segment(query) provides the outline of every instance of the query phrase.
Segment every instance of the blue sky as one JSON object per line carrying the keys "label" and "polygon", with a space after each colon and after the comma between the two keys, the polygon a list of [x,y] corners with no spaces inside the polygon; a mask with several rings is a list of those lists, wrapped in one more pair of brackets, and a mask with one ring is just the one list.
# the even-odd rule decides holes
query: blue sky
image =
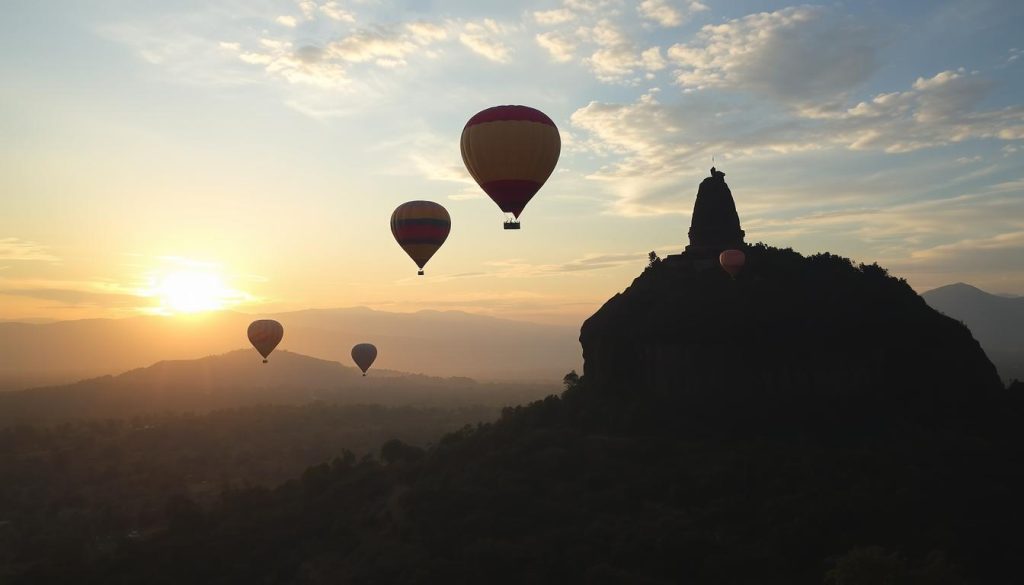
{"label": "blue sky", "polygon": [[[811,253],[826,250],[888,267],[921,291],[959,280],[996,292],[1024,294],[1024,95],[1020,32],[1024,3],[1014,1],[850,2],[823,3],[575,0],[539,2],[269,0],[265,1],[6,3],[0,41],[0,318],[119,315],[146,309],[145,283],[185,265],[215,269],[243,310],[363,305],[387,309],[453,308],[512,317],[575,323],[629,283],[651,249],[668,254],[683,248],[696,187],[714,157],[732,187],[748,239]],[[521,233],[502,233],[500,212],[467,177],[457,149],[461,127],[474,112],[501,103],[524,103],[547,112],[561,129],[564,147],[558,169],[525,213]],[[453,214],[453,235],[419,280],[386,229],[391,209],[409,199],[434,199]]]}

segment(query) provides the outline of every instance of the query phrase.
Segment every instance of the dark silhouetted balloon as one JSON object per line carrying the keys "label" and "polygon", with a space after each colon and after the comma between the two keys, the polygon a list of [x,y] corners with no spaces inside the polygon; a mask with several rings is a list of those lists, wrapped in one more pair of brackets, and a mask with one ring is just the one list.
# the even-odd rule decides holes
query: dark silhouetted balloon
{"label": "dark silhouetted balloon", "polygon": [[377,356],[377,349],[373,344],[367,343],[361,343],[354,346],[351,351],[351,355],[353,360],[362,371],[364,376],[375,360]]}
{"label": "dark silhouetted balloon", "polygon": [[720,254],[719,259],[722,268],[733,278],[741,271],[745,263],[745,254],[739,250],[725,250]]}
{"label": "dark silhouetted balloon", "polygon": [[447,210],[439,204],[428,201],[410,201],[399,206],[393,213],[391,219],[391,229],[395,239],[420,269],[417,274],[423,275],[423,269],[425,265],[445,241],[450,233],[451,223]]}
{"label": "dark silhouetted balloon", "polygon": [[248,328],[247,334],[250,342],[264,358],[263,363],[267,363],[267,358],[280,342],[283,337],[283,328],[281,324],[274,320],[258,320],[251,323]]}
{"label": "dark silhouetted balloon", "polygon": [[[478,113],[467,122],[461,135],[461,149],[463,160],[470,174],[501,210],[518,218],[526,205],[544,184],[554,170],[560,154],[560,135],[553,121],[544,113],[530,107],[518,105],[507,105],[489,108]],[[506,222],[505,229],[518,229],[518,222]]]}

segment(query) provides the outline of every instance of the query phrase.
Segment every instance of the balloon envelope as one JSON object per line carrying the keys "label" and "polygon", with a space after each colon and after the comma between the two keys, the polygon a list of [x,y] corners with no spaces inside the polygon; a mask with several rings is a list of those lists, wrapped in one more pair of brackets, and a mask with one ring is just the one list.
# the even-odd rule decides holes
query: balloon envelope
{"label": "balloon envelope", "polygon": [[283,337],[283,328],[281,324],[274,320],[257,320],[250,324],[247,332],[250,343],[254,346],[264,359],[264,363],[266,363],[266,359],[281,341]]}
{"label": "balloon envelope", "polygon": [[518,218],[526,205],[544,184],[555,168],[560,154],[560,137],[557,127],[548,116],[536,109],[519,105],[507,105],[489,108],[478,113],[467,122],[461,135],[461,152],[466,168],[479,185],[502,210]]}
{"label": "balloon envelope", "polygon": [[423,274],[422,270],[425,265],[445,241],[450,232],[451,222],[447,210],[439,204],[428,201],[410,201],[399,206],[393,213],[391,219],[391,228],[394,238],[420,269],[419,274]]}
{"label": "balloon envelope", "polygon": [[364,375],[374,362],[377,356],[377,349],[373,344],[365,343],[361,343],[354,346],[351,351],[351,355],[353,360],[362,371]]}
{"label": "balloon envelope", "polygon": [[725,250],[720,254],[719,259],[721,267],[734,278],[741,270],[745,263],[745,254],[739,250]]}

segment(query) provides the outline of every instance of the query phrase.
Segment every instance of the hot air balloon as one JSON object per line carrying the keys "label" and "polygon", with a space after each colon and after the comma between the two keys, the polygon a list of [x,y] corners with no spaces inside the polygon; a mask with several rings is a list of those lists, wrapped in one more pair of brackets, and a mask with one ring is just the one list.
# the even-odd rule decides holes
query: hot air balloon
{"label": "hot air balloon", "polygon": [[373,344],[367,343],[361,343],[354,346],[351,351],[351,355],[353,360],[362,371],[365,378],[367,371],[375,360],[377,356],[377,349]]}
{"label": "hot air balloon", "polygon": [[470,174],[502,211],[512,214],[515,219],[506,221],[504,229],[520,229],[518,219],[525,206],[539,190],[554,170],[560,154],[560,137],[557,127],[547,115],[530,107],[518,105],[506,105],[486,109],[473,116],[464,127],[461,138],[461,149],[463,160]]}
{"label": "hot air balloon", "polygon": [[745,262],[745,254],[739,250],[732,249],[723,251],[719,257],[721,267],[734,279],[744,266]]}
{"label": "hot air balloon", "polygon": [[391,230],[397,242],[420,268],[418,275],[424,275],[423,267],[441,246],[449,235],[451,223],[449,215],[445,208],[436,203],[428,201],[410,201],[399,206],[393,213],[391,219]]}
{"label": "hot air balloon", "polygon": [[247,332],[249,341],[263,357],[263,363],[267,363],[267,358],[280,342],[283,337],[283,328],[281,324],[274,320],[256,320],[249,325]]}

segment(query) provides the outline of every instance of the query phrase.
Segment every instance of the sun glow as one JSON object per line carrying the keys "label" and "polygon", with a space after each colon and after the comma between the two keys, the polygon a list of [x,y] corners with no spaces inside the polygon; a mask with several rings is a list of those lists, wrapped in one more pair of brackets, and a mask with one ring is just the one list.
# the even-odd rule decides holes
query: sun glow
{"label": "sun glow", "polygon": [[186,314],[220,310],[242,301],[245,295],[226,286],[218,274],[210,270],[180,269],[151,278],[151,287],[145,292],[145,296],[152,297],[159,302],[159,306],[153,308],[153,312],[161,314]]}

